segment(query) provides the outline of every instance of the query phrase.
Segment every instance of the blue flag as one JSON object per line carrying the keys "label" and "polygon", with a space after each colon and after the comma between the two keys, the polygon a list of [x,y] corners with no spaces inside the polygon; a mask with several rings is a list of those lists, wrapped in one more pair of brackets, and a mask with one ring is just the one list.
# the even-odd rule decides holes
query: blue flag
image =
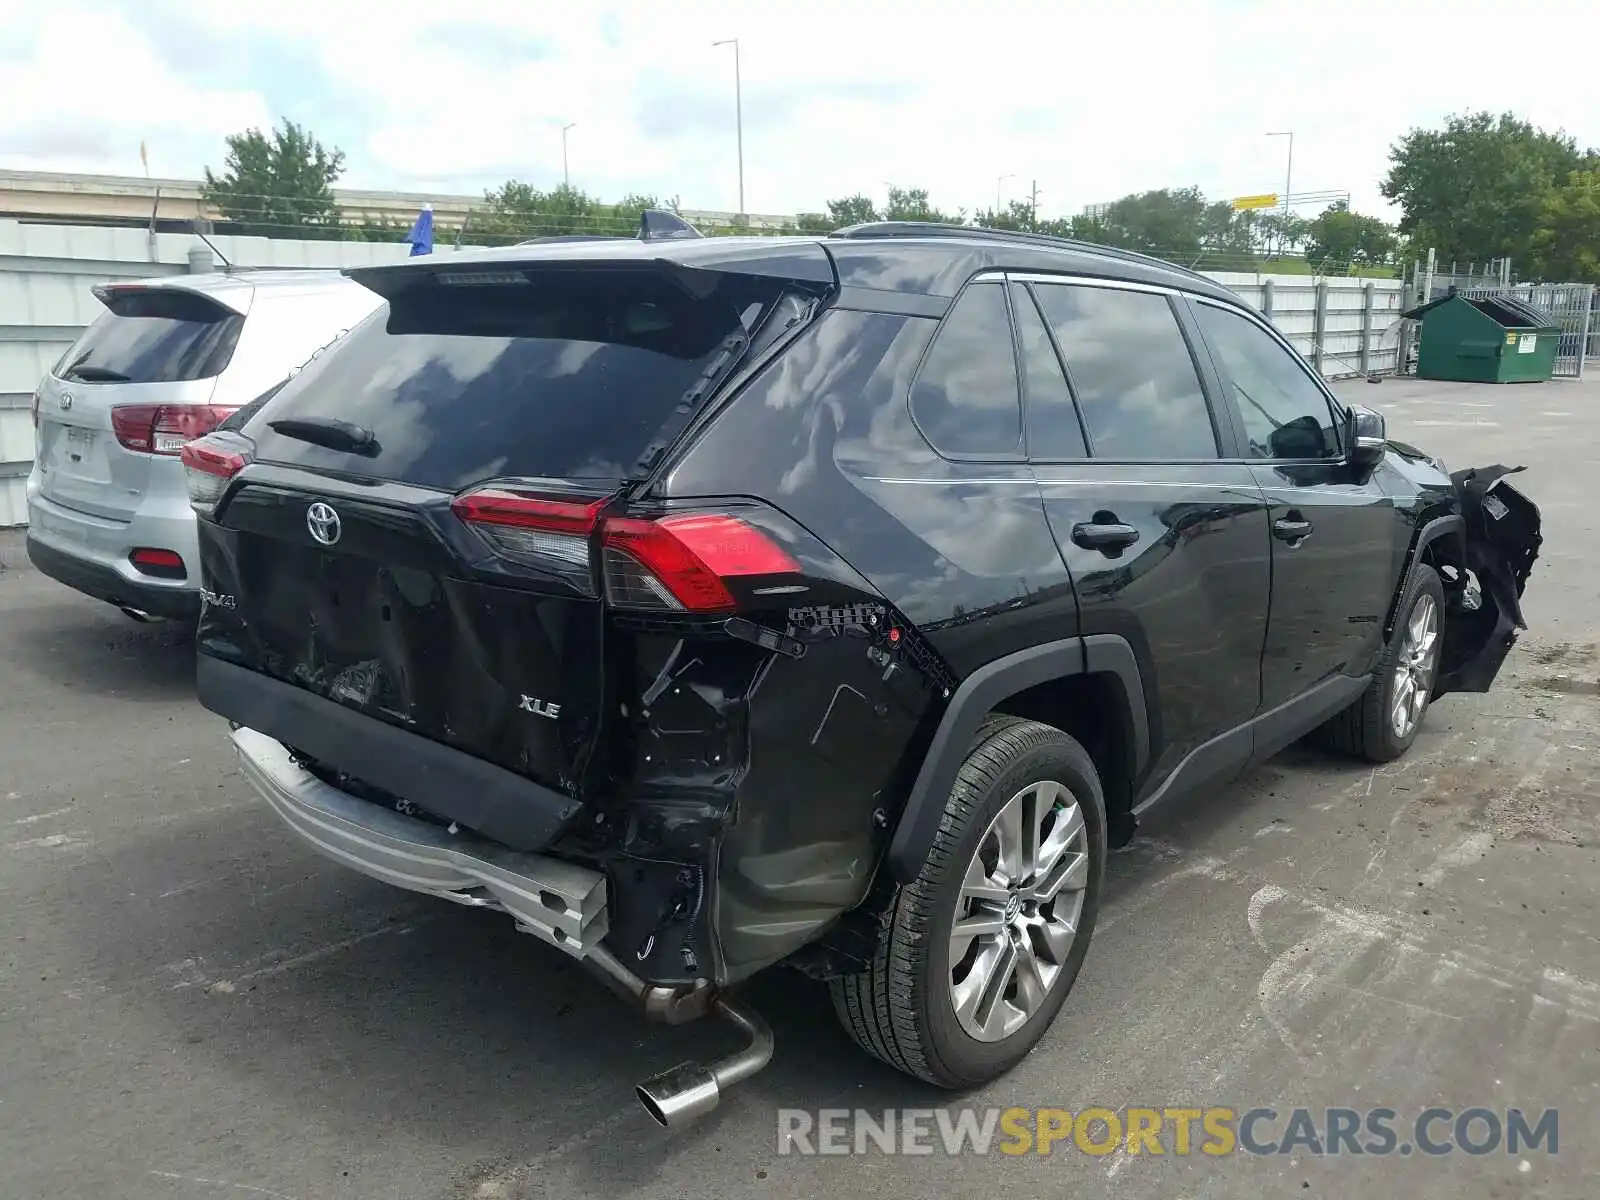
{"label": "blue flag", "polygon": [[423,207],[405,239],[411,246],[410,256],[426,255],[432,253],[434,238],[433,215],[431,203]]}

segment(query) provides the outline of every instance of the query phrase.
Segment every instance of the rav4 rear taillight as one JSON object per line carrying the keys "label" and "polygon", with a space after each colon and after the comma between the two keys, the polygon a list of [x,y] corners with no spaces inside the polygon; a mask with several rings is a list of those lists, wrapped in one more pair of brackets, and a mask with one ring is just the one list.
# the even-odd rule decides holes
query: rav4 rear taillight
{"label": "rav4 rear taillight", "polygon": [[234,477],[251,461],[254,446],[248,439],[236,433],[225,431],[211,434],[183,445],[179,453],[185,469],[189,499],[192,507],[198,514],[210,517]]}
{"label": "rav4 rear taillight", "polygon": [[602,526],[603,560],[606,594],[612,603],[622,607],[703,613],[733,610],[737,604],[724,581],[737,577],[799,574],[799,567],[792,557],[763,532],[730,514],[701,512],[668,516],[653,520],[626,518],[607,519]]}
{"label": "rav4 rear taillight", "polygon": [[231,407],[204,405],[117,405],[111,409],[112,428],[118,441],[125,449],[151,454],[177,456],[186,443],[210,433],[235,410]]}
{"label": "rav4 rear taillight", "polygon": [[605,597],[615,607],[663,612],[714,613],[735,610],[736,602],[725,581],[736,577],[795,575],[801,568],[773,538],[730,511],[681,512],[650,519],[602,515],[612,496],[589,500],[560,499],[514,488],[494,487],[468,493],[455,499],[451,509],[503,559],[557,574],[586,595],[596,594],[592,554],[599,551]]}

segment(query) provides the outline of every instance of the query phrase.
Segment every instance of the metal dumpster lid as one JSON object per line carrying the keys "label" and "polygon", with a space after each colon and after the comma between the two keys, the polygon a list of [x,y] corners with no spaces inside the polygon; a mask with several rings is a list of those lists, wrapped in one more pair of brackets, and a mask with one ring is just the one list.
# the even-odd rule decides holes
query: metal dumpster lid
{"label": "metal dumpster lid", "polygon": [[1417,320],[1429,311],[1453,299],[1459,299],[1475,308],[1505,328],[1528,328],[1540,330],[1557,329],[1556,323],[1531,305],[1508,294],[1498,294],[1486,297],[1472,297],[1451,293],[1401,313],[1403,319]]}

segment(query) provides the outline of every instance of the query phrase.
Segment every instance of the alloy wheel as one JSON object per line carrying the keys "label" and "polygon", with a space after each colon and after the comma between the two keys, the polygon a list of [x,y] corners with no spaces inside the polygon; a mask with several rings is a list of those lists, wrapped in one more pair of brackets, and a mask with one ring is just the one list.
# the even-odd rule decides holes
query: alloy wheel
{"label": "alloy wheel", "polygon": [[1438,608],[1432,596],[1425,592],[1419,595],[1407,622],[1395,663],[1393,698],[1390,719],[1392,732],[1397,739],[1403,740],[1410,736],[1420,722],[1430,699],[1440,651]]}
{"label": "alloy wheel", "polygon": [[951,998],[958,1023],[977,1041],[998,1042],[1019,1030],[1042,1007],[1066,962],[1076,937],[1089,879],[1088,835],[1079,803],[1062,783],[1046,780],[1024,787],[1001,808],[982,837],[964,876],[950,938]]}

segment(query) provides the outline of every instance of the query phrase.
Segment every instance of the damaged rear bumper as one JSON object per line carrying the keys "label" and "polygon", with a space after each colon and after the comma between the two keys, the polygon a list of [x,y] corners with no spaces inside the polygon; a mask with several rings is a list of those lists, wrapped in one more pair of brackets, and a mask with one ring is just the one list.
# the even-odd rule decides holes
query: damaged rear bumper
{"label": "damaged rear bumper", "polygon": [[231,735],[246,778],[294,832],[311,847],[335,861],[385,883],[462,904],[509,914],[523,930],[580,961],[653,1020],[676,1024],[712,1013],[723,1018],[745,1034],[745,1047],[712,1063],[686,1062],[636,1085],[636,1097],[657,1123],[674,1127],[694,1120],[718,1105],[723,1091],[766,1067],[775,1049],[771,1032],[760,1016],[726,994],[716,994],[703,983],[685,988],[657,987],[642,981],[603,944],[609,927],[607,878],[604,873],[545,855],[515,852],[469,833],[394,812],[328,784],[300,766],[281,742],[242,726]]}
{"label": "damaged rear bumper", "polygon": [[469,906],[495,909],[511,915],[524,930],[580,960],[591,956],[608,932],[607,879],[602,873],[542,855],[515,852],[464,831],[453,834],[440,826],[379,807],[330,785],[297,764],[282,743],[247,727],[232,733],[245,777],[295,833],[314,849],[344,865],[386,883]]}

